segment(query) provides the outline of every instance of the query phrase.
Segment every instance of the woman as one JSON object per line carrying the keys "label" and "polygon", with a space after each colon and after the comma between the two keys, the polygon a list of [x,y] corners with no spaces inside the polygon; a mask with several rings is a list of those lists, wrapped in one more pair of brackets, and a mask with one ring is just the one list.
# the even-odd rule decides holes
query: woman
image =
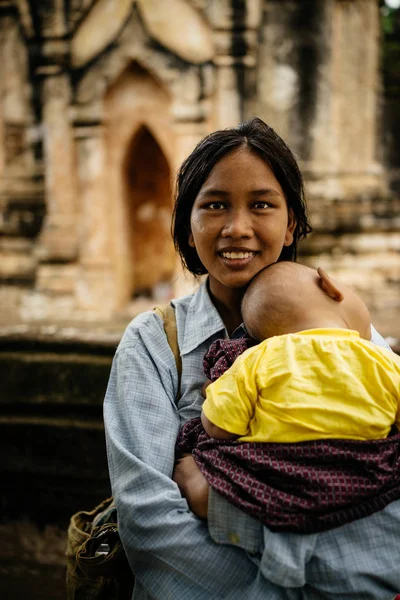
{"label": "woman", "polygon": [[180,426],[188,419],[200,415],[202,400],[202,357],[213,340],[232,334],[241,323],[240,302],[246,285],[264,267],[280,259],[295,260],[298,241],[310,231],[303,198],[302,178],[291,152],[275,132],[257,118],[236,128],[213,133],[200,143],[182,166],[179,174],[174,219],[174,240],[185,266],[196,275],[208,273],[208,277],[195,294],[174,301],[182,366],[180,390],[176,365],[159,317],[151,312],[141,314],[128,326],[115,356],[104,408],[110,476],[119,517],[120,534],[132,568],[136,576],[134,599],[184,600],[230,598],[268,599],[321,598],[333,597],[388,599],[400,590],[400,502],[395,502],[376,514],[323,534],[303,535],[273,533],[231,505],[206,485],[190,456],[178,465],[175,476],[194,510],[208,517],[208,525],[192,513],[171,477],[174,471],[175,443]]}

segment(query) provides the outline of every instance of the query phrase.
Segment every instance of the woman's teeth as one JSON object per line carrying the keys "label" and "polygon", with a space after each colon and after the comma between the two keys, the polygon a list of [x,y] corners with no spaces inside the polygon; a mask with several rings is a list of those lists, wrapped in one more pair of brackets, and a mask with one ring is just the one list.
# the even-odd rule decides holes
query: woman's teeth
{"label": "woman's teeth", "polygon": [[255,255],[255,253],[253,252],[222,252],[222,257],[230,259],[244,259],[249,258]]}

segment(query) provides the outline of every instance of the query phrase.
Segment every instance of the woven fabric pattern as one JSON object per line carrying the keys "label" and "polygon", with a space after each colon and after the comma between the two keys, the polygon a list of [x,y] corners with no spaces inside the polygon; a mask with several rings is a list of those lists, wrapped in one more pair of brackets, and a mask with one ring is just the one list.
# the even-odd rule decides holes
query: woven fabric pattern
{"label": "woven fabric pattern", "polygon": [[177,444],[182,452],[192,452],[197,464],[213,489],[246,513],[259,519],[273,531],[288,531],[302,533],[314,533],[331,529],[364,517],[382,509],[392,501],[400,498],[400,433],[395,434],[383,440],[362,441],[356,440],[321,440],[294,444],[248,443],[213,439],[206,434],[198,417],[185,424],[180,433]]}
{"label": "woven fabric pattern", "polygon": [[218,339],[211,344],[209,349],[204,356],[203,361],[203,370],[207,378],[213,382],[221,376],[227,369],[231,367],[237,357],[250,347],[254,346],[257,342],[253,339],[245,335],[244,337],[236,339]]}

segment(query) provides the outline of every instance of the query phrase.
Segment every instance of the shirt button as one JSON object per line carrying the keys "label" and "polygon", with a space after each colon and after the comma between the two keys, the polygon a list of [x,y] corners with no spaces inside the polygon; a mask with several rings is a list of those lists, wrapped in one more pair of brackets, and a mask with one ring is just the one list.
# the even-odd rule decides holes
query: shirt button
{"label": "shirt button", "polygon": [[230,534],[229,532],[228,538],[231,543],[236,545],[237,544],[240,542],[240,537],[237,533],[233,532],[231,532]]}

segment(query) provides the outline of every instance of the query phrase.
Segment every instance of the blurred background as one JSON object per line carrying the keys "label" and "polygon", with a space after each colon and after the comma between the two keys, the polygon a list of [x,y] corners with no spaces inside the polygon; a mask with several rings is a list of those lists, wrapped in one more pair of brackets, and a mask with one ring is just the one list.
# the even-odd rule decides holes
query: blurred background
{"label": "blurred background", "polygon": [[185,276],[175,256],[169,232],[176,168],[205,134],[257,115],[277,130],[293,150],[304,172],[313,233],[301,246],[300,261],[323,268],[359,292],[369,306],[375,326],[399,351],[400,316],[400,0],[0,0],[0,456],[0,594],[2,598],[64,598],[64,550],[69,515],[80,509],[90,509],[109,493],[102,421],[102,403],[113,353],[124,328],[136,313],[194,289],[196,282]]}

